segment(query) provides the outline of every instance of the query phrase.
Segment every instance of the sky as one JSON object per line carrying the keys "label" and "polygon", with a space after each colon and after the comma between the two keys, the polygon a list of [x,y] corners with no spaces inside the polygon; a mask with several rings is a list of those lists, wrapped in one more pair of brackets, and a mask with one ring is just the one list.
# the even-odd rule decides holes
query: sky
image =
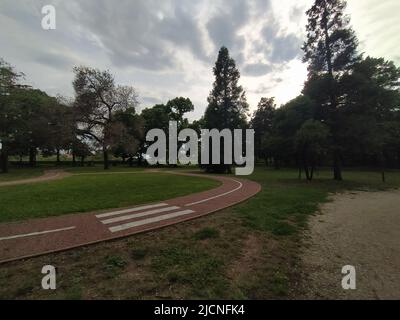
{"label": "sky", "polygon": [[[188,116],[192,121],[202,116],[207,105],[207,97],[214,81],[212,71],[220,46],[227,46],[241,73],[240,84],[244,87],[251,110],[255,110],[261,97],[275,97],[278,105],[285,103],[300,94],[307,75],[306,66],[302,62],[301,46],[305,39],[306,11],[312,5],[313,0],[88,0],[0,0],[0,57],[26,74],[26,82],[54,96],[58,94],[73,98],[73,67],[81,65],[111,70],[118,84],[134,86],[139,95],[141,109],[180,96],[189,97],[195,105],[195,111]],[[400,9],[400,0],[348,0],[347,13],[351,15],[351,24],[360,40],[360,51],[367,55],[394,60],[400,67],[400,25],[397,20]],[[56,10],[56,30],[44,30],[41,25],[43,15],[41,11],[44,5],[53,5]]]}

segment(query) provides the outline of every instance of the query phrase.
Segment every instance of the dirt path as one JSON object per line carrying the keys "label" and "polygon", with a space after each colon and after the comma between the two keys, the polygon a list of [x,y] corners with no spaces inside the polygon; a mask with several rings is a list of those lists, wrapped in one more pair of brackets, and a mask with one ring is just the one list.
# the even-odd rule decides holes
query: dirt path
{"label": "dirt path", "polygon": [[[310,232],[307,241],[307,246],[302,257],[304,276],[300,291],[300,298],[321,299],[400,299],[400,191],[389,191],[387,192],[366,192],[348,193],[334,196],[333,201],[322,206],[322,215],[314,216],[310,223]],[[351,265],[356,268],[357,276],[357,289],[346,291],[342,289],[342,267],[346,265]]]}
{"label": "dirt path", "polygon": [[48,170],[44,172],[44,174],[38,177],[26,179],[17,180],[5,182],[0,182],[0,187],[7,186],[11,186],[24,184],[28,184],[41,182],[54,180],[58,180],[66,177],[72,174],[66,172],[63,170]]}

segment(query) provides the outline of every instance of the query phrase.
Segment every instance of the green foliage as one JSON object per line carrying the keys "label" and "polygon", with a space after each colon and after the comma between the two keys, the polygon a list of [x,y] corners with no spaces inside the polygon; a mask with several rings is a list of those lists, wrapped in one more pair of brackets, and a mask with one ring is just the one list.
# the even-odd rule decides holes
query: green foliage
{"label": "green foliage", "polygon": [[170,120],[177,121],[178,123],[178,131],[182,130],[183,129],[188,126],[188,120],[184,118],[185,114],[193,111],[194,110],[194,106],[189,98],[178,97],[174,99],[169,101],[166,105],[169,115]]}
{"label": "green foliage", "polygon": [[307,39],[303,47],[305,53],[304,62],[309,62],[309,70],[310,74],[322,74],[327,73],[332,77],[337,73],[347,70],[360,58],[357,52],[358,41],[353,30],[349,26],[349,20],[345,15],[346,2],[342,0],[315,0],[314,5],[307,12],[308,19],[307,30]]}
{"label": "green foliage", "polygon": [[208,98],[208,106],[205,112],[204,121],[205,128],[212,129],[216,128],[220,130],[227,129],[234,129],[245,128],[247,124],[246,118],[249,107],[247,103],[244,90],[238,83],[240,78],[240,73],[236,66],[235,61],[230,57],[228,49],[226,47],[222,47],[219,52],[217,61],[213,70],[215,78],[213,89]]}

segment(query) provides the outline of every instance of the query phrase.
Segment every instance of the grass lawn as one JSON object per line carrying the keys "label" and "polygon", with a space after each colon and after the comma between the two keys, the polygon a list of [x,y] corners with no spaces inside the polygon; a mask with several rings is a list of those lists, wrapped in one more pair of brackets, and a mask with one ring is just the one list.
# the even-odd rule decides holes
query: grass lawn
{"label": "grass lawn", "polygon": [[[116,208],[139,204],[159,201],[206,190],[218,186],[219,182],[204,178],[175,176],[164,173],[149,173],[143,174],[139,172],[135,174],[109,174],[105,175],[95,174],[84,174],[68,177],[61,180],[45,182],[35,184],[0,187],[0,222],[16,221],[26,219],[61,215],[67,213],[84,212],[112,208]],[[170,187],[173,180],[173,188]]]}
{"label": "grass lawn", "polygon": [[44,172],[43,168],[15,168],[11,167],[9,172],[5,174],[4,173],[0,173],[0,183],[10,181],[27,179],[37,177],[43,174]]}
{"label": "grass lawn", "polygon": [[[308,217],[316,211],[320,203],[327,201],[329,193],[348,189],[357,190],[385,189],[400,186],[400,172],[388,173],[388,184],[381,184],[379,173],[363,172],[345,172],[346,182],[332,182],[330,172],[321,171],[315,182],[298,181],[296,170],[275,171],[262,168],[258,168],[250,178],[262,183],[263,189],[257,196],[238,206],[204,217],[160,230],[70,251],[7,264],[0,268],[0,298],[81,299],[97,299],[101,298],[120,299],[155,299],[160,298],[191,299],[261,299],[290,298],[299,278],[298,252],[302,245],[303,232],[307,227]],[[41,267],[47,263],[58,267],[57,290],[53,292],[41,290]]]}

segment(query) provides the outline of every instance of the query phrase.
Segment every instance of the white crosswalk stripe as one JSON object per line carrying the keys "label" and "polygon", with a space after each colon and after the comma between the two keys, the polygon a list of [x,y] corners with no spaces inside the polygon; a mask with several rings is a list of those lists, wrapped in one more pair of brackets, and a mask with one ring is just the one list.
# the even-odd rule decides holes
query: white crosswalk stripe
{"label": "white crosswalk stripe", "polygon": [[181,216],[190,214],[195,212],[192,210],[182,210],[184,211],[180,211],[155,217],[137,221],[120,225],[112,227],[109,228],[110,231],[114,233],[120,231],[152,223],[154,223],[174,218]]}
{"label": "white crosswalk stripe", "polygon": [[[178,206],[170,206],[166,203],[160,203],[158,204],[148,205],[110,212],[99,214],[95,216],[105,225],[116,224],[119,222],[126,222],[118,225],[113,225],[108,228],[112,233],[125,230],[136,227],[167,220],[190,214],[196,212],[192,210],[182,210],[182,208]],[[127,221],[135,219],[135,221]]]}
{"label": "white crosswalk stripe", "polygon": [[116,211],[96,215],[97,218],[104,218],[112,216],[114,216],[127,213],[136,212],[149,209],[161,207],[169,205],[165,203],[158,203],[160,204],[149,205],[138,207],[127,209]]}
{"label": "white crosswalk stripe", "polygon": [[109,224],[117,222],[119,222],[132,219],[137,218],[143,217],[159,213],[171,211],[176,210],[181,208],[173,205],[172,207],[170,207],[158,209],[147,211],[140,213],[127,215],[109,219],[105,220],[102,221],[103,224]]}

